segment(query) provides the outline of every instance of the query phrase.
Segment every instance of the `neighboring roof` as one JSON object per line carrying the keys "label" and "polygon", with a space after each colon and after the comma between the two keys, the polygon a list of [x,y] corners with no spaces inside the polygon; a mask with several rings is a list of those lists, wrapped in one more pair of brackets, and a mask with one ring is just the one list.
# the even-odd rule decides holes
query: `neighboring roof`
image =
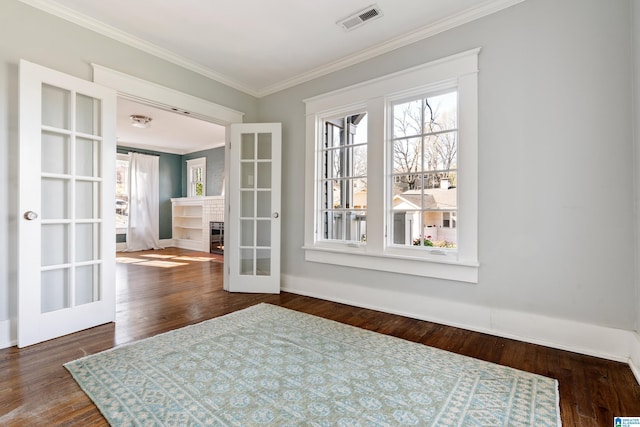
{"label": "neighboring roof", "polygon": [[453,209],[457,209],[457,188],[443,189],[436,188],[438,189],[422,189],[409,190],[403,193],[394,196],[394,206],[397,206],[404,202],[416,209],[420,209],[421,204],[422,192],[424,191],[425,202],[423,207],[427,209],[439,209],[444,210]]}

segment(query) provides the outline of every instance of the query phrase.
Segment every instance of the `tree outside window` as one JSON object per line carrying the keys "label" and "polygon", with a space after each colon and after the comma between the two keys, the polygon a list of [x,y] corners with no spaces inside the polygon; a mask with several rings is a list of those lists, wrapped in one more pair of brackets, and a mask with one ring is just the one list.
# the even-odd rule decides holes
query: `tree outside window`
{"label": "tree outside window", "polygon": [[458,147],[457,102],[457,91],[446,92],[395,103],[393,107],[393,134],[391,139],[393,164],[392,176],[393,244],[411,246],[435,246],[445,248],[457,248],[456,224],[457,220],[457,155]]}

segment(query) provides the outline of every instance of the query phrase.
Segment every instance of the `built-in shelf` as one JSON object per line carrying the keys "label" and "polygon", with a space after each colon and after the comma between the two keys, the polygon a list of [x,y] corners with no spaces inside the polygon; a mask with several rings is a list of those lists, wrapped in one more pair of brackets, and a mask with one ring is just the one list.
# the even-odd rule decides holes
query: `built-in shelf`
{"label": "built-in shelf", "polygon": [[206,252],[210,252],[210,222],[215,221],[224,222],[224,198],[220,196],[209,196],[207,197],[179,198],[172,198],[172,236],[175,246],[181,248]]}

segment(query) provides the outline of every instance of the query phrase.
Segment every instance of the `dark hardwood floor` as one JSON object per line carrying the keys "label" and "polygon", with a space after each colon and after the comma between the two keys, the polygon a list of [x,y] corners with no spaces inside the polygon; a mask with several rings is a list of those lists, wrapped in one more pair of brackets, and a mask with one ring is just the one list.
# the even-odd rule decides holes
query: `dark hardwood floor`
{"label": "dark hardwood floor", "polygon": [[222,265],[218,256],[175,249],[118,255],[117,278],[117,321],[23,349],[11,348],[0,350],[0,426],[98,426],[107,424],[89,398],[83,393],[63,366],[68,361],[160,333],[222,315],[262,302],[270,303],[465,355],[559,379],[561,415],[564,426],[613,426],[613,416],[640,416],[640,388],[629,367],[625,364],[426,322],[287,293],[276,295],[230,294],[222,290]]}

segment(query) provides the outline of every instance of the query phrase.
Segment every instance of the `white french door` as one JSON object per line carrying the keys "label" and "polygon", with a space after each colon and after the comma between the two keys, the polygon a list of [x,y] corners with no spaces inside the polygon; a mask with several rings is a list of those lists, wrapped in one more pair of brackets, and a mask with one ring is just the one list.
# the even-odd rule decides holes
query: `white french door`
{"label": "white french door", "polygon": [[280,293],[280,232],[281,172],[281,123],[266,123],[264,124],[231,124],[230,170],[229,177],[229,205],[228,218],[225,233],[225,259],[229,264],[227,290],[234,292]]}
{"label": "white french door", "polygon": [[22,60],[20,64],[20,158],[19,191],[18,346],[23,347],[115,320],[115,197],[115,142],[116,94],[113,90]]}

